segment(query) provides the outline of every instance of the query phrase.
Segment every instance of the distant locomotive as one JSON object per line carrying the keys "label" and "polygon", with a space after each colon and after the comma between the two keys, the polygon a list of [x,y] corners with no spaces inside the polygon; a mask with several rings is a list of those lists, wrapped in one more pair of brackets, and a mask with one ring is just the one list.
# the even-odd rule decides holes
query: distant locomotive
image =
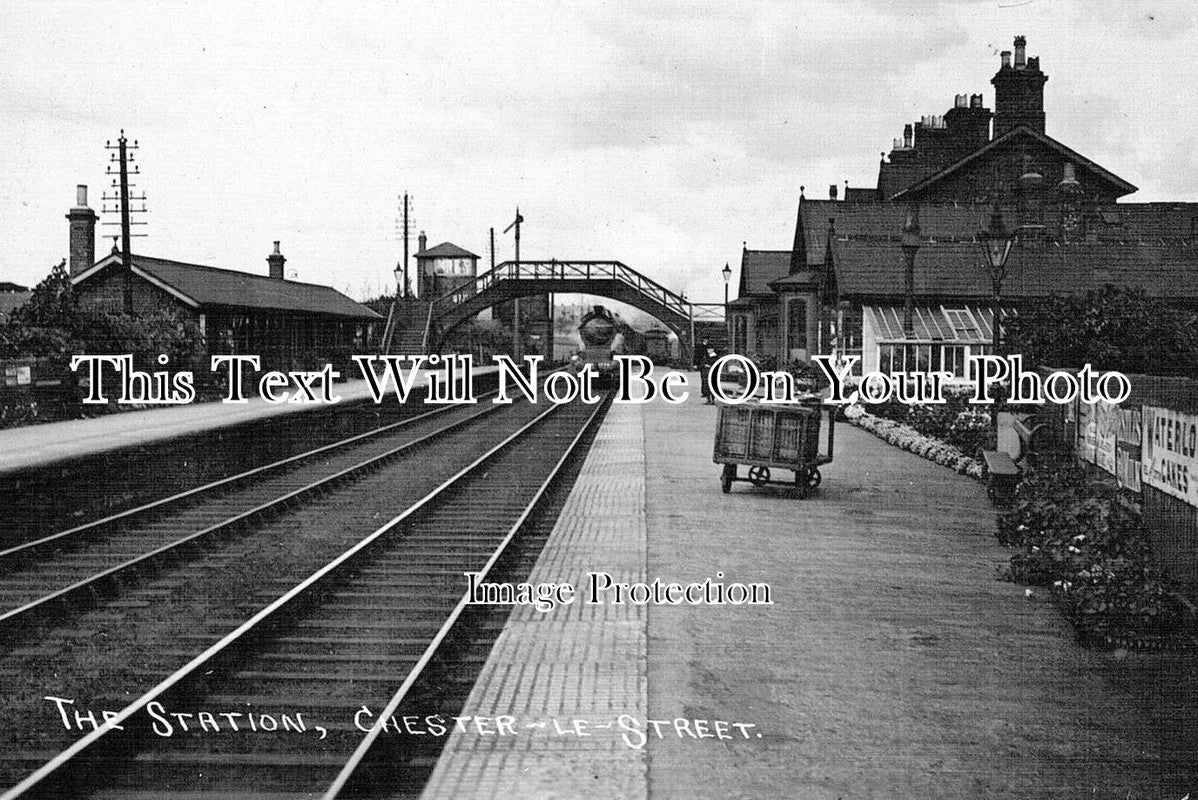
{"label": "distant locomotive", "polygon": [[584,346],[579,357],[586,363],[593,364],[601,377],[601,382],[611,380],[615,373],[615,366],[612,355],[644,354],[644,339],[642,335],[618,317],[607,310],[604,306],[596,305],[583,318],[577,330]]}

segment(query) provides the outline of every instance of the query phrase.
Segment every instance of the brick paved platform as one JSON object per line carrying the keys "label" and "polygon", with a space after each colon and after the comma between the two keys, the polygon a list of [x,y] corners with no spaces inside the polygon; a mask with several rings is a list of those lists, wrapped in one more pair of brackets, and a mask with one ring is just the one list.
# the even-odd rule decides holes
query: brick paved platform
{"label": "brick paved platform", "polygon": [[1113,800],[1198,797],[1198,659],[1186,654],[1097,653],[1077,646],[1070,627],[1039,594],[994,578],[1009,553],[993,539],[993,517],[982,486],[843,424],[837,431],[837,453],[816,496],[801,500],[785,489],[756,489],[740,483],[724,496],[711,455],[716,409],[693,401],[682,406],[616,406],[532,580],[579,580],[592,569],[689,583],[725,573],[724,581],[768,582],[773,606],[588,607],[518,615],[507,628],[464,712],[600,719],[618,710],[647,718],[736,721],[755,725],[762,738],[721,740],[669,734],[638,751],[613,738],[451,736],[425,797],[618,798],[1107,798]]}
{"label": "brick paved platform", "polygon": [[[646,797],[646,760],[644,751],[627,748],[614,728],[589,728],[587,737],[557,734],[552,719],[566,729],[575,718],[598,724],[612,723],[621,714],[646,717],[646,606],[586,605],[578,601],[543,614],[528,606],[516,606],[461,713],[487,716],[514,715],[519,721],[517,737],[479,736],[473,733],[452,733],[423,797],[430,798],[581,798],[614,800]],[[617,405],[610,410],[529,581],[579,583],[589,570],[602,570],[625,582],[644,581],[646,544],[645,503],[645,456],[642,406]]]}

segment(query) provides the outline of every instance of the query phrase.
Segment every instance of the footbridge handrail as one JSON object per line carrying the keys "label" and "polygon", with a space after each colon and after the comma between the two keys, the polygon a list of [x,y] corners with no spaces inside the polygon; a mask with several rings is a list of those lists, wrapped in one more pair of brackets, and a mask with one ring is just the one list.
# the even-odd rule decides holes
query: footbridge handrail
{"label": "footbridge handrail", "polygon": [[629,286],[681,322],[724,322],[723,304],[703,304],[693,303],[621,262],[606,260],[552,260],[506,261],[466,283],[434,299],[430,305],[425,334],[426,347],[432,340],[434,326],[458,307],[499,284],[508,281],[613,281]]}

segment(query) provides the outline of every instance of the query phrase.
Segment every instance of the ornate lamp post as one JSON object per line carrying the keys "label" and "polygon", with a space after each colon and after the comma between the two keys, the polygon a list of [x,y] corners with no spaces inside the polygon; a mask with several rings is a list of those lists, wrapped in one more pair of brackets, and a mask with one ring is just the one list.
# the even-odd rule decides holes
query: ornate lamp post
{"label": "ornate lamp post", "polygon": [[732,334],[732,329],[728,306],[729,304],[729,285],[732,272],[727,261],[721,273],[724,281],[724,308],[726,331],[726,337],[728,341],[728,349],[730,353],[733,349]]}
{"label": "ornate lamp post", "polygon": [[[993,355],[998,356],[1001,339],[1000,319],[1001,315],[1001,293],[1002,283],[1006,276],[1006,265],[1012,247],[1018,235],[1018,229],[1009,230],[1005,227],[999,203],[995,200],[988,228],[979,231],[977,237],[982,249],[988,274],[992,283],[993,321],[993,339],[992,343]],[[995,439],[997,445],[1000,401],[992,409]]]}
{"label": "ornate lamp post", "polygon": [[982,249],[988,274],[992,285],[993,319],[993,353],[997,356],[1000,343],[1001,287],[1006,275],[1006,265],[1012,247],[1018,235],[1018,229],[1007,229],[1004,223],[1000,207],[996,200],[993,208],[988,228],[979,231],[977,237]]}
{"label": "ornate lamp post", "polygon": [[913,319],[914,311],[914,268],[916,255],[921,243],[921,234],[918,216],[918,206],[913,206],[908,212],[902,231],[901,249],[904,255],[904,307],[903,328],[905,336],[909,339],[914,337]]}

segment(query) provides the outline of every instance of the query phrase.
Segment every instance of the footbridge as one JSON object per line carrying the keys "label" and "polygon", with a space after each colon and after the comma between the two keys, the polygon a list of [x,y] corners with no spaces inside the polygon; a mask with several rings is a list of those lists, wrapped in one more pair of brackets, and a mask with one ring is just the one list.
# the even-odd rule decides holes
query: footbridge
{"label": "footbridge", "polygon": [[505,261],[467,283],[433,300],[428,308],[424,337],[424,352],[438,352],[445,338],[456,328],[494,305],[526,297],[550,294],[583,294],[604,297],[627,304],[656,318],[679,338],[685,359],[692,352],[696,337],[701,338],[710,330],[724,330],[724,305],[717,303],[694,303],[619,261],[548,261]]}

